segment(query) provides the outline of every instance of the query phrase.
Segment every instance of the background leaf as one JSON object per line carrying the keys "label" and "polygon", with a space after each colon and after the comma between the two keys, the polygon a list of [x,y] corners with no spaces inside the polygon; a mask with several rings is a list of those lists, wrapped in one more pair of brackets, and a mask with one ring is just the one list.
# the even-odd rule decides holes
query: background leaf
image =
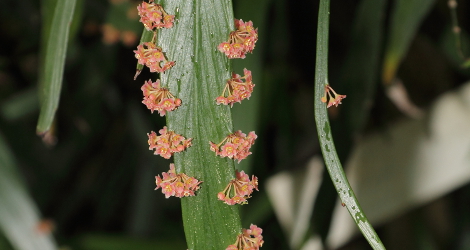
{"label": "background leaf", "polygon": [[13,247],[18,250],[50,250],[57,249],[56,245],[49,232],[42,232],[38,231],[40,220],[38,210],[34,202],[27,192],[23,181],[18,171],[11,152],[8,148],[2,134],[0,134],[0,223],[0,228],[3,232]]}
{"label": "background leaf", "polygon": [[406,54],[411,42],[413,39],[419,26],[423,20],[425,16],[430,10],[435,0],[396,0],[394,4],[389,31],[389,35],[386,46],[382,74],[382,82],[387,85],[391,83],[401,62]]}
{"label": "background leaf", "polygon": [[64,69],[65,59],[69,35],[70,24],[72,21],[76,0],[65,0],[63,1],[57,1],[51,26],[50,31],[47,30],[43,33],[48,36],[47,44],[44,63],[44,72],[40,81],[39,93],[41,106],[41,110],[37,126],[37,133],[41,135],[45,134],[50,128],[57,110],[59,101]]}

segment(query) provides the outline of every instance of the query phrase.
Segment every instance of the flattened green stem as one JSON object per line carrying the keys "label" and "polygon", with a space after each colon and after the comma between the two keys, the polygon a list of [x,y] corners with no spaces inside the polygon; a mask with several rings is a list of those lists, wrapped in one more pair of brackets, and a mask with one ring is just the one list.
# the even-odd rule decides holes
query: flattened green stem
{"label": "flattened green stem", "polygon": [[177,172],[183,172],[202,181],[201,188],[196,192],[196,196],[181,198],[184,226],[188,248],[196,250],[217,250],[224,249],[229,245],[235,243],[236,237],[241,231],[241,224],[239,214],[239,205],[231,206],[225,204],[217,199],[217,194],[223,190],[230,180],[235,177],[234,160],[218,157],[210,149],[209,140],[217,144],[233,131],[230,108],[224,105],[216,105],[215,98],[220,95],[231,72],[231,65],[225,55],[217,50],[217,46],[228,38],[229,32],[233,30],[234,22],[231,1],[222,1],[200,0],[195,1],[175,0],[168,0],[161,3],[167,13],[177,16],[174,27],[170,29],[162,29],[158,31],[158,45],[162,47],[168,60],[177,62],[175,66],[161,75],[162,86],[167,87],[171,93],[182,100],[182,104],[178,109],[167,114],[167,126],[171,129],[187,138],[193,138],[192,145],[186,151],[173,155]]}
{"label": "flattened green stem", "polygon": [[318,135],[326,167],[328,171],[339,196],[350,214],[361,231],[367,240],[374,249],[385,249],[380,239],[364,214],[346,177],[336,151],[331,132],[329,120],[326,105],[320,100],[324,94],[325,85],[328,84],[328,43],[329,21],[329,0],[320,0],[317,36],[317,47],[315,77],[315,117]]}
{"label": "flattened green stem", "polygon": [[52,22],[50,32],[47,31],[43,34],[49,34],[45,56],[44,70],[41,74],[39,93],[41,104],[40,114],[37,126],[37,134],[41,136],[48,132],[54,119],[58,107],[63,76],[70,26],[73,17],[76,1],[77,0],[65,0],[61,1],[57,1]]}

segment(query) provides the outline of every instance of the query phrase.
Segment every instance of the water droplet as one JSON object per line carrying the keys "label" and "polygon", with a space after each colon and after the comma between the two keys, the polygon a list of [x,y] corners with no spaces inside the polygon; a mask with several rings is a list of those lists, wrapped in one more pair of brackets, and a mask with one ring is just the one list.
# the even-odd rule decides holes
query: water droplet
{"label": "water droplet", "polygon": [[352,209],[355,210],[357,208],[354,206],[352,206]]}
{"label": "water droplet", "polygon": [[180,12],[179,11],[179,7],[176,8],[176,13]]}

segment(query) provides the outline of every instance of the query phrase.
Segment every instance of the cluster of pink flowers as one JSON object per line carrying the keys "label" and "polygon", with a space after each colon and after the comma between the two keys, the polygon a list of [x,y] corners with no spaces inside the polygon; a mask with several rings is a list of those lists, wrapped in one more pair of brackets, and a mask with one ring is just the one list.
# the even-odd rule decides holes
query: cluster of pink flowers
{"label": "cluster of pink flowers", "polygon": [[152,82],[151,80],[147,80],[141,88],[144,96],[142,103],[146,105],[148,109],[150,109],[152,113],[157,110],[161,117],[165,115],[167,111],[172,111],[178,108],[181,104],[181,99],[175,97],[170,93],[168,89],[160,87],[160,80],[156,80],[156,82]]}
{"label": "cluster of pink flowers", "polygon": [[137,50],[134,50],[135,56],[138,60],[138,64],[145,65],[150,68],[150,72],[156,72],[161,73],[169,69],[175,65],[175,61],[169,61],[166,59],[161,47],[156,46],[153,42],[145,42],[142,44],[138,45]]}
{"label": "cluster of pink flowers", "polygon": [[235,102],[241,103],[241,100],[245,99],[249,99],[255,85],[253,84],[252,79],[251,71],[250,71],[245,68],[244,71],[244,75],[242,78],[240,75],[233,73],[232,78],[228,80],[221,96],[217,97],[216,100],[217,104],[222,104],[226,105],[230,104],[232,107]]}
{"label": "cluster of pink flowers", "polygon": [[174,15],[168,15],[164,10],[162,6],[158,4],[155,4],[153,0],[151,0],[150,3],[142,2],[142,4],[137,7],[139,16],[141,17],[139,21],[142,22],[146,29],[150,31],[154,29],[166,28],[170,28],[173,26],[173,22],[175,17]]}
{"label": "cluster of pink flowers", "polygon": [[156,190],[161,187],[163,195],[164,193],[166,198],[168,198],[171,196],[179,197],[180,198],[188,196],[194,196],[196,191],[200,188],[198,184],[203,183],[192,177],[190,177],[183,173],[177,174],[176,173],[174,164],[170,164],[170,169],[167,173],[163,172],[161,178],[160,175],[156,176]]}
{"label": "cluster of pink flowers", "polygon": [[229,183],[223,191],[218,193],[218,199],[229,205],[242,204],[248,204],[247,200],[250,196],[254,189],[258,190],[258,181],[257,177],[253,175],[251,181],[248,175],[244,173],[244,171],[239,172],[236,169],[236,178],[230,181]]}
{"label": "cluster of pink flowers", "polygon": [[250,229],[243,229],[243,233],[238,235],[235,244],[231,245],[230,245],[225,249],[228,250],[259,250],[260,246],[261,248],[263,244],[264,243],[262,233],[262,229],[258,227],[255,225],[251,224]]}
{"label": "cluster of pink flowers", "polygon": [[[250,149],[254,142],[257,136],[253,131],[246,135],[239,130],[227,136],[223,141],[218,144],[212,143],[214,142],[209,142],[211,146],[210,147],[211,150],[221,157],[227,157],[231,159],[237,159],[239,162],[244,159],[251,154]],[[220,145],[225,144],[222,146]]]}
{"label": "cluster of pink flowers", "polygon": [[[342,99],[346,98],[346,95],[342,95],[338,94],[327,84],[326,86],[325,84],[325,91],[324,95],[321,99],[322,102],[326,103],[327,101],[327,94],[329,99],[327,107],[328,108],[334,105],[335,106],[337,107],[341,102]],[[332,96],[331,92],[333,92],[333,95],[335,96]]]}
{"label": "cluster of pink flowers", "polygon": [[192,138],[187,139],[181,135],[177,134],[173,131],[169,131],[166,126],[162,127],[164,128],[159,130],[160,136],[157,136],[153,130],[148,136],[149,150],[155,150],[154,154],[162,156],[163,158],[168,159],[175,153],[184,151],[187,148],[191,146]]}
{"label": "cluster of pink flowers", "polygon": [[242,20],[235,19],[235,24],[236,30],[230,33],[229,38],[227,42],[222,42],[218,47],[219,51],[223,52],[229,58],[245,58],[246,53],[254,51],[255,44],[258,39],[257,29],[254,29],[252,21],[245,22]]}

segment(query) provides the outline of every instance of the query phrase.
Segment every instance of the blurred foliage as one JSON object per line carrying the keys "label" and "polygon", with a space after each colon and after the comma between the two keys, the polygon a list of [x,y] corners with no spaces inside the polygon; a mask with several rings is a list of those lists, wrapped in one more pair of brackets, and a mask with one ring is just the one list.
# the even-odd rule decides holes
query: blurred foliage
{"label": "blurred foliage", "polygon": [[[59,107],[53,127],[54,146],[47,146],[35,133],[39,112],[38,98],[36,94],[38,83],[44,22],[52,20],[50,10],[43,9],[43,3],[52,1],[27,0],[23,1],[3,0],[0,5],[0,129],[26,183],[26,187],[44,217],[54,221],[54,235],[59,245],[73,249],[159,249],[185,249],[180,203],[176,198],[165,199],[161,193],[155,191],[154,176],[166,170],[170,162],[154,156],[148,149],[146,132],[163,126],[165,120],[156,114],[150,115],[142,103],[141,82],[133,82],[136,63],[133,52],[142,31],[135,8],[139,1],[113,0],[83,0],[76,3],[84,11],[76,19],[76,35],[69,40]],[[251,64],[256,86],[249,104],[235,104],[234,116],[247,119],[248,123],[234,124],[235,128],[254,127],[259,135],[249,166],[242,166],[260,178],[260,192],[254,194],[249,206],[241,207],[243,225],[253,223],[264,229],[265,244],[263,249],[288,249],[287,242],[263,189],[264,180],[280,171],[301,169],[312,156],[320,153],[313,120],[313,82],[318,1],[259,0],[252,4],[247,0],[234,0],[235,16],[255,21],[261,38],[254,52]],[[344,139],[344,148],[339,157],[345,161],[356,139],[368,131],[381,130],[405,117],[385,95],[381,80],[385,44],[390,40],[389,26],[396,1],[384,1],[381,12],[364,11],[366,2],[381,4],[377,1],[351,0],[347,1],[332,1],[330,12],[330,52],[329,69],[330,83],[338,93],[349,95],[340,107],[329,109],[335,141],[339,146]],[[470,77],[470,69],[460,67],[465,61],[458,56],[447,0],[435,1],[419,24],[396,75],[401,79],[414,103],[425,110],[439,94],[455,89]],[[438,249],[465,249],[470,223],[468,212],[470,185],[446,196],[446,202],[455,205],[450,213],[452,235],[436,243],[432,239],[433,231],[426,228],[425,219],[416,215],[427,208],[420,208],[394,221],[392,230],[384,225],[378,231],[386,246],[390,244],[389,249]],[[331,205],[337,200],[329,178],[325,178],[314,212],[312,231],[325,237],[331,216]],[[460,0],[456,10],[461,30],[463,55],[469,56],[468,28],[470,5]],[[373,55],[357,38],[376,23],[365,21],[379,18],[381,22],[375,35],[377,51]],[[404,228],[415,237],[406,238],[409,248],[392,245]],[[345,249],[370,249],[361,238]],[[0,249],[10,249],[4,234],[0,236]],[[138,79],[150,79],[151,75],[145,69]],[[414,218],[409,224],[403,223],[408,217]]]}

